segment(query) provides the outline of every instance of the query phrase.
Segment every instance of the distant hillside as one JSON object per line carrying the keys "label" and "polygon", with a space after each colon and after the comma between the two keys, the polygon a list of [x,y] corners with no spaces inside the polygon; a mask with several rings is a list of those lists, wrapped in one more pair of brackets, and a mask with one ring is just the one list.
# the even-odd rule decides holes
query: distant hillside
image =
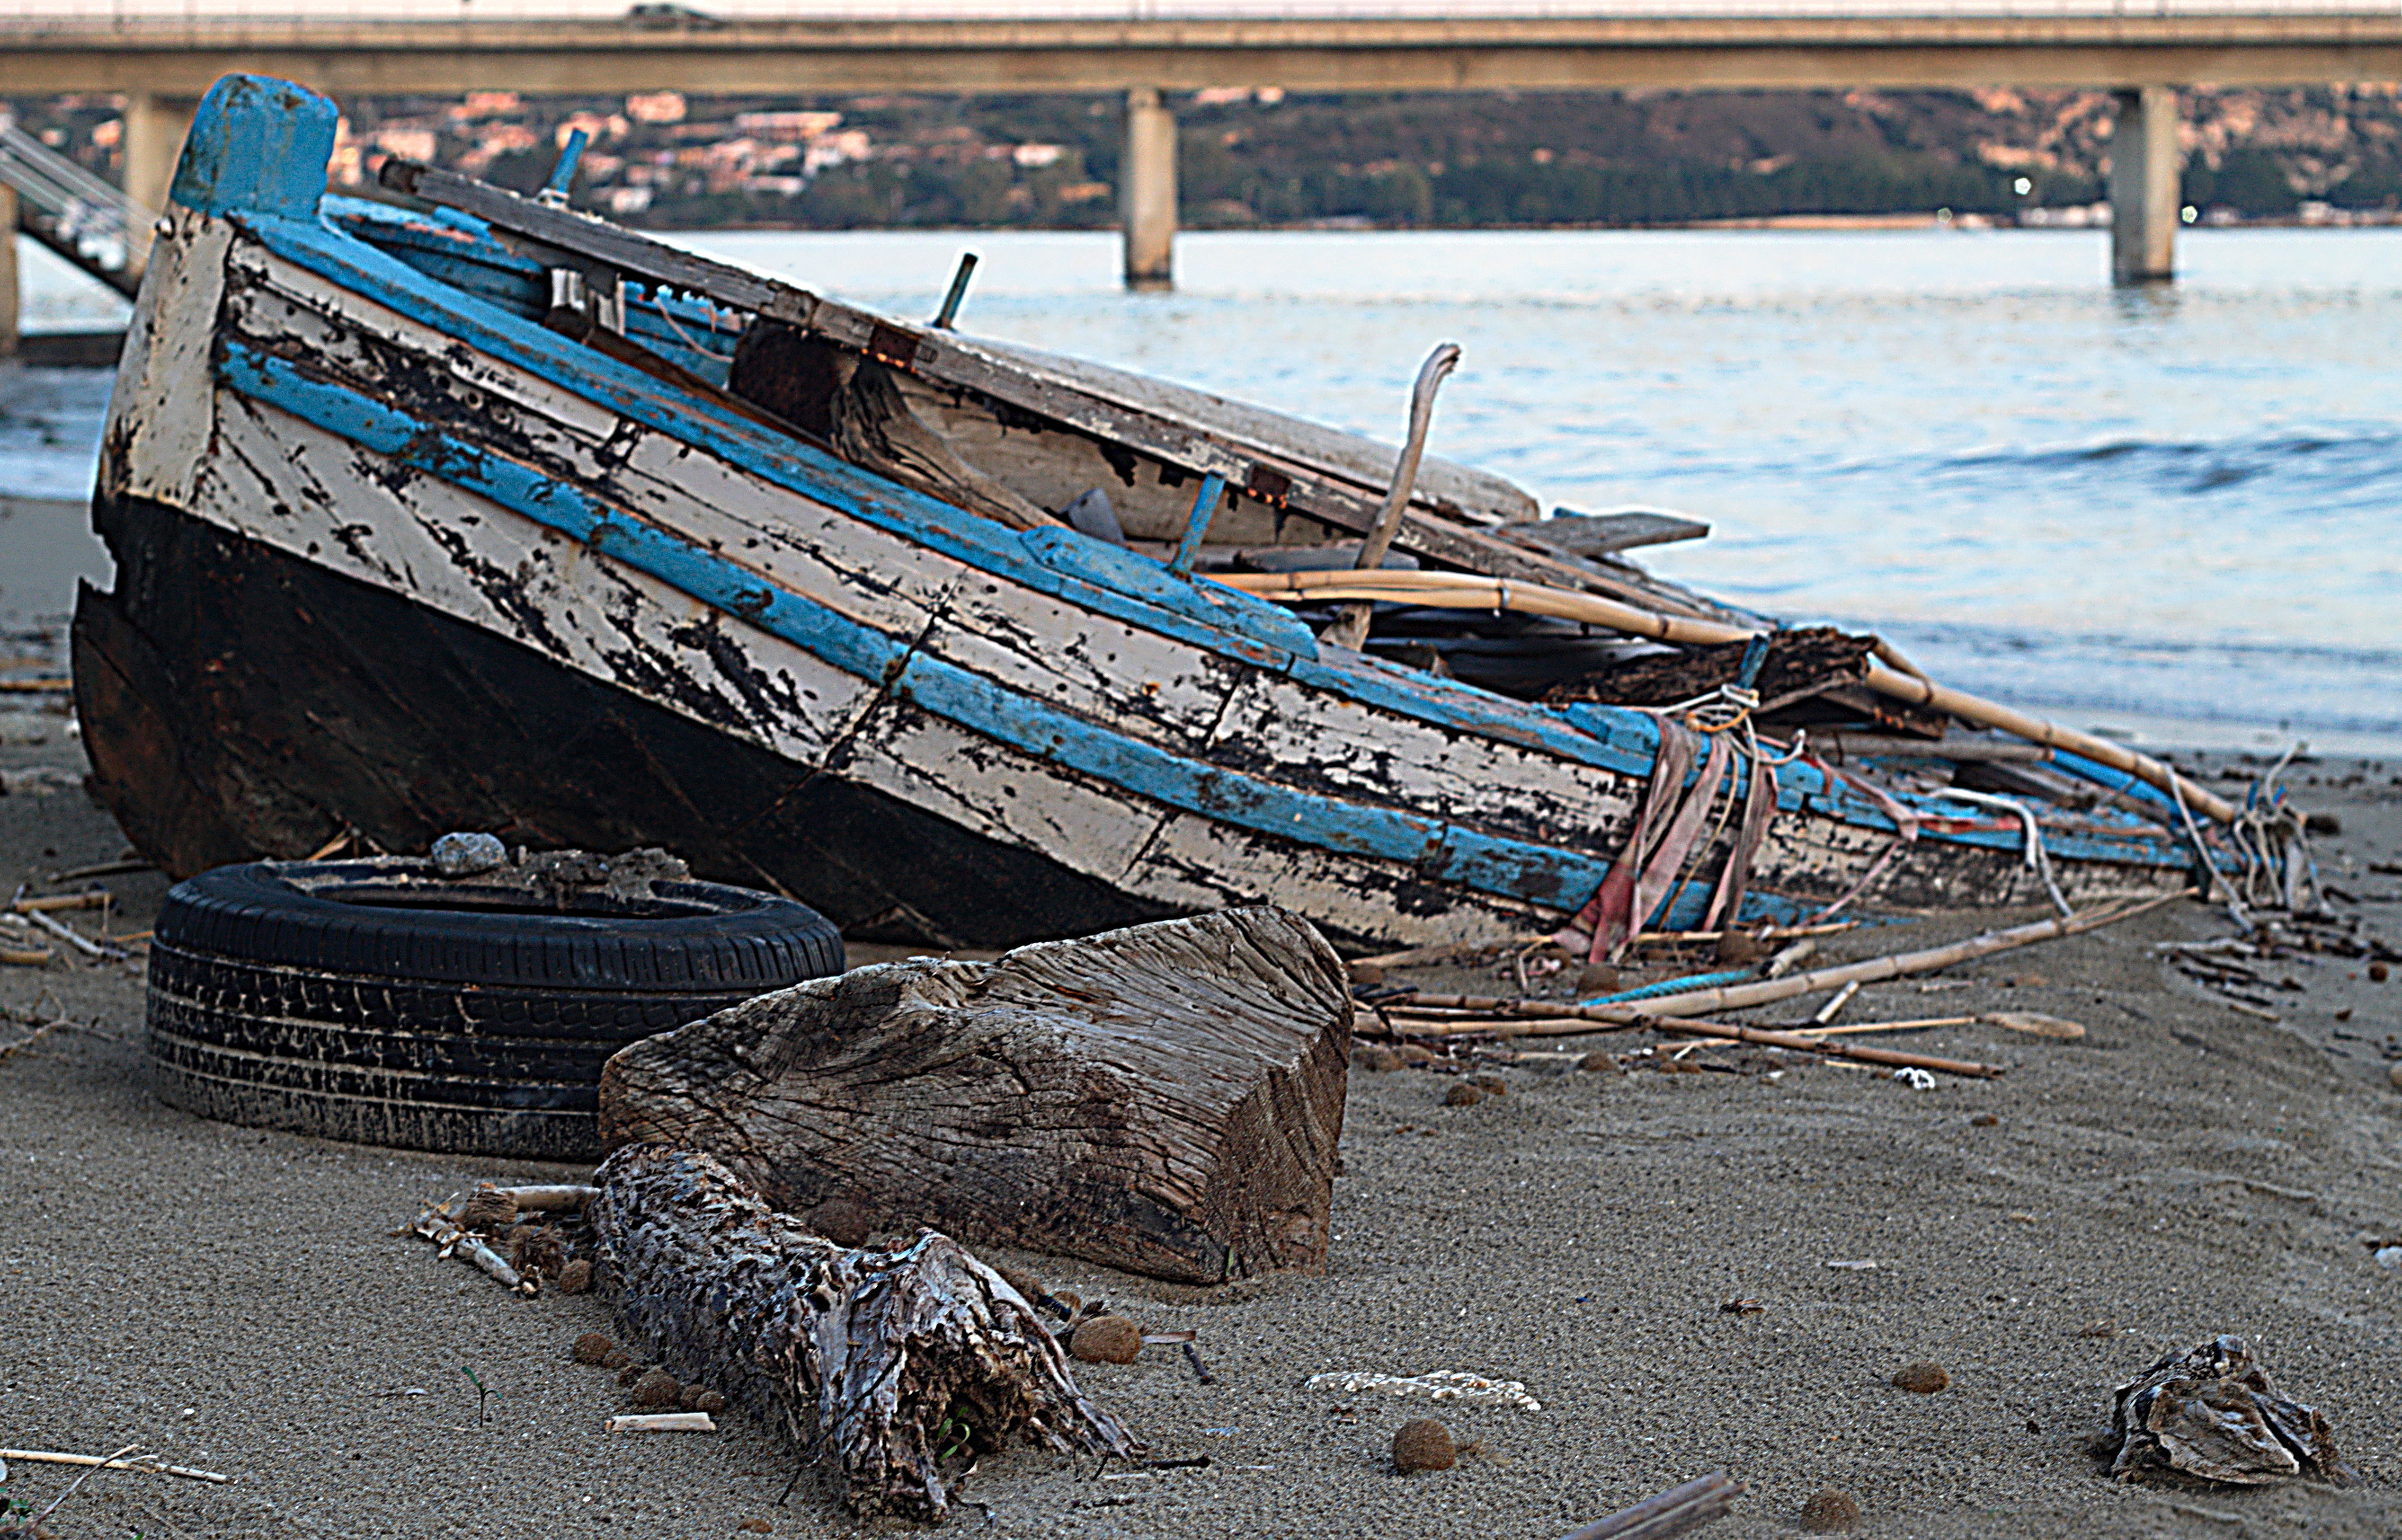
{"label": "distant hillside", "polygon": [[[1178,100],[1183,222],[1203,228],[1322,222],[1429,227],[1663,224],[1798,214],[1873,214],[1950,209],[2000,219],[2102,199],[2112,109],[2105,93],[1991,89],[1972,92],[1291,95],[1278,91],[1209,91]],[[527,98],[489,91],[460,99],[365,98],[348,102],[337,180],[363,179],[386,154],[430,159],[523,188],[538,184],[573,126],[593,138],[575,188],[578,204],[651,227],[1110,226],[1115,222],[1119,110],[1113,98],[931,96]],[[2187,97],[2185,200],[2223,219],[2290,216],[2305,200],[2361,212],[2402,209],[2402,106],[2393,84],[2276,91],[2203,89]],[[112,171],[118,136],[113,98],[18,103],[21,120],[90,165]]]}

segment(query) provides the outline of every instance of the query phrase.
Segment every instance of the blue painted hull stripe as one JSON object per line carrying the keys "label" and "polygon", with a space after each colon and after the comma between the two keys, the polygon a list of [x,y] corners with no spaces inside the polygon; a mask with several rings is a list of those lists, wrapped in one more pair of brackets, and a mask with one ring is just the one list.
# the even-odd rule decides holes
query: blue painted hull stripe
{"label": "blue painted hull stripe", "polygon": [[[686,395],[668,392],[656,379],[424,275],[357,239],[317,223],[239,214],[240,223],[280,257],[570,392],[838,512],[1084,609],[1277,670],[1318,660],[1315,637],[1284,609],[1217,583],[1178,583],[1161,563],[1055,529],[1028,530],[1025,536],[864,472]],[[1622,775],[1649,776],[1652,730],[1638,713],[1597,709],[1615,725],[1600,736],[1552,708],[1528,706],[1471,687],[1416,675],[1414,687],[1366,684],[1361,670],[1331,660],[1305,682],[1435,724],[1531,748]]]}
{"label": "blue painted hull stripe", "polygon": [[863,681],[889,681],[891,695],[992,739],[1132,793],[1227,824],[1353,857],[1401,863],[1434,880],[1559,908],[1574,907],[1599,884],[1607,863],[1581,853],[1494,837],[1433,819],[1318,795],[1203,763],[1101,728],[959,667],[912,652],[904,642],[751,575],[725,558],[503,457],[490,455],[345,388],[311,379],[288,363],[235,341],[227,345],[219,375],[230,388],[381,455],[475,492],[795,645]]}
{"label": "blue painted hull stripe", "polygon": [[[1087,610],[1271,669],[1281,669],[1301,684],[1445,728],[1516,744],[1626,777],[1648,777],[1657,744],[1657,725],[1641,712],[1592,705],[1540,708],[1340,653],[1320,656],[1309,631],[1284,611],[1218,584],[1179,582],[1158,562],[1054,529],[1014,532],[765,431],[681,392],[667,398],[652,378],[415,271],[406,264],[324,224],[243,213],[235,217],[278,255],[530,373],[849,516]],[[1892,828],[1881,811],[1840,787],[1830,792],[1815,768],[1798,763],[1777,767],[1778,806],[1871,828]],[[2167,866],[2187,864],[2174,843],[2135,834],[2121,842],[2064,833],[2047,843],[2063,857]],[[2016,848],[2016,837],[2004,832],[1930,832],[1926,837],[2004,849]]]}

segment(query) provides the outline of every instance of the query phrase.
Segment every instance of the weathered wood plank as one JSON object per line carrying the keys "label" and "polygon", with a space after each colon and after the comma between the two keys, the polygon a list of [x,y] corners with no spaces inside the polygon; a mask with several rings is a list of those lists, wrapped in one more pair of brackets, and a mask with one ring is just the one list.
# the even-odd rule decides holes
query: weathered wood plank
{"label": "weathered wood plank", "polygon": [[1705,538],[1711,530],[1707,523],[1653,511],[1632,511],[1592,516],[1560,509],[1549,517],[1511,525],[1502,532],[1513,540],[1536,541],[1574,556],[1598,557],[1651,544],[1669,543]]}
{"label": "weathered wood plank", "polygon": [[1020,948],[990,965],[914,958],[763,997],[620,1052],[603,1071],[600,1121],[606,1144],[661,1143],[714,1151],[790,1212],[854,1204],[885,1230],[932,1225],[973,1240],[1028,1247],[1187,1283],[1208,1284],[1268,1271],[1324,1267],[1352,1012],[1345,967],[1309,923],[1283,909],[1243,909]]}

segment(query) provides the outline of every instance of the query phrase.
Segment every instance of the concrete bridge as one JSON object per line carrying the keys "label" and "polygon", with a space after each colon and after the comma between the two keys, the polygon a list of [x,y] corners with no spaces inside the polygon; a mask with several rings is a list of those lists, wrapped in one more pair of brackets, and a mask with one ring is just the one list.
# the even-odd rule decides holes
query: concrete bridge
{"label": "concrete bridge", "polygon": [[1125,144],[1120,181],[1126,282],[1139,287],[1168,282],[1176,222],[1176,134],[1166,94],[1211,87],[1277,86],[1298,91],[1358,91],[2059,87],[2111,89],[2119,103],[2111,176],[2114,280],[2132,284],[2169,279],[2179,216],[2175,88],[2182,85],[2284,86],[2402,79],[2402,9],[2381,11],[2183,11],[2170,14],[1707,15],[880,20],[355,21],[330,17],[22,21],[0,24],[0,95],[125,92],[124,186],[138,202],[159,206],[195,100],[215,77],[236,69],[277,75],[339,95],[505,89],[530,94],[624,92],[1076,91],[1124,93]]}

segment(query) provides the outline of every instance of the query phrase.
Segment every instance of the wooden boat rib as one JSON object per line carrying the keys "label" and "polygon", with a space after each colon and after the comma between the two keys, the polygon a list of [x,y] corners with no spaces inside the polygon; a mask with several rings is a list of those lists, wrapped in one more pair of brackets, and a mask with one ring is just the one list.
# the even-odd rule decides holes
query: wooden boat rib
{"label": "wooden boat rib", "polygon": [[[987,945],[1265,899],[1300,910],[1345,944],[1379,948],[1525,935],[1560,926],[1595,893],[1638,817],[1663,734],[1655,714],[1594,701],[1545,705],[1318,642],[1300,614],[1145,555],[1163,502],[1128,496],[1128,550],[1074,530],[1028,494],[1035,455],[981,471],[1042,517],[1017,529],[844,458],[838,442],[731,390],[770,322],[834,339],[855,313],[752,274],[746,309],[714,277],[678,294],[607,277],[642,238],[574,215],[608,239],[504,241],[475,214],[414,213],[325,196],[334,108],[300,87],[231,76],[202,103],[144,287],[104,438],[94,520],[120,562],[114,592],[85,591],[76,623],[78,703],[100,791],[139,847],[173,871],[314,848],[345,827],[392,849],[473,826],[530,845],[669,845],[706,875],[792,892],[856,933]],[[841,366],[896,371],[932,455],[974,443],[942,412],[985,419],[1171,492],[1228,548],[1339,537],[1377,499],[1359,441],[1113,374],[920,333],[912,358],[872,321]],[[1780,765],[1743,914],[1795,919],[1875,879],[1858,901],[1899,908],[2043,902],[2016,819],[1906,789],[1870,791],[1803,761]],[[1407,526],[1423,558],[1719,617],[1738,613],[1512,530],[1506,482],[1446,467]],[[2183,887],[2191,862],[2147,786],[2070,754],[2049,764],[2134,804],[2046,811],[2046,842],[2070,901]],[[1748,761],[1733,765],[1696,857],[1650,923],[1696,924],[1737,835]],[[617,301],[599,330],[559,314],[563,269]],[[904,367],[942,350],[987,372],[982,388]],[[1111,416],[1073,423],[1024,404],[1114,398]],[[1565,622],[1521,651],[1596,645]],[[1236,489],[1222,508],[1186,488],[1216,474]],[[1897,859],[1897,810],[1922,831]]]}

